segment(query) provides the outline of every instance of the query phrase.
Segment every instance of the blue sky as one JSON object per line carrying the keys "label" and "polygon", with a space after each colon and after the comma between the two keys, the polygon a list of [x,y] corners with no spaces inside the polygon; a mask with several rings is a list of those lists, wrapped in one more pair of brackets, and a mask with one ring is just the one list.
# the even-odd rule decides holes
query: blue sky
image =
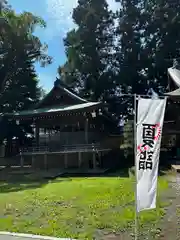
{"label": "blue sky", "polygon": [[[63,39],[66,35],[69,30],[75,27],[72,20],[71,15],[73,9],[77,4],[77,0],[30,0],[32,1],[24,0],[8,0],[9,3],[13,8],[18,13],[25,11],[29,11],[41,17],[46,21],[47,25],[46,29],[36,29],[36,35],[40,38],[42,42],[46,42],[48,45],[48,54],[53,57],[53,63],[47,67],[43,68],[38,65],[36,67],[37,72],[39,76],[40,81],[40,85],[44,87],[47,91],[51,89],[52,86],[57,74],[57,70],[58,66],[63,64],[66,60],[66,57],[63,43]],[[111,9],[115,10],[120,6],[113,0],[107,0]]]}

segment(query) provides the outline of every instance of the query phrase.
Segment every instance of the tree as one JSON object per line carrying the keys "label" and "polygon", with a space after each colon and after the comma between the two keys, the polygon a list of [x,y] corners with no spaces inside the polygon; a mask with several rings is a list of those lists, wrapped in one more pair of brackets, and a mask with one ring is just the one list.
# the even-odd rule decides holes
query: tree
{"label": "tree", "polygon": [[[38,78],[33,64],[38,61],[44,66],[50,63],[52,59],[46,54],[47,46],[41,43],[39,39],[34,35],[34,31],[37,26],[45,27],[45,22],[39,17],[35,16],[31,13],[25,12],[21,14],[17,14],[7,5],[1,5],[0,16],[2,20],[0,24],[0,96],[0,112],[3,113],[18,111],[29,108],[33,104],[37,102],[41,96],[42,90],[38,85]],[[20,141],[25,138],[27,132],[32,132],[32,130],[29,123],[18,125],[13,121],[9,123],[6,118],[2,118],[0,123],[1,133],[0,141],[2,142],[4,138],[8,139],[8,145],[10,146],[13,137],[18,137]]]}
{"label": "tree", "polygon": [[[120,8],[116,16],[117,21],[116,36],[118,40],[115,53],[117,74],[116,82],[118,87],[122,93],[129,93],[146,94],[151,87],[160,94],[166,91],[168,83],[167,69],[173,65],[174,59],[179,59],[179,52],[180,48],[179,41],[179,34],[180,15],[179,17],[180,3],[177,1],[171,1],[167,0],[163,1],[151,0],[147,1],[141,0],[119,0],[120,4]],[[116,94],[112,100],[113,110],[119,113],[120,111],[127,112],[127,108],[131,109],[132,103],[128,98],[119,98]],[[116,100],[117,104],[113,104]]]}
{"label": "tree", "polygon": [[180,24],[180,17],[179,13],[180,9],[180,5],[179,1],[173,1],[167,0],[165,1],[148,1],[146,7],[146,11],[149,15],[148,14],[149,23],[145,33],[146,35],[146,43],[144,51],[144,55],[148,56],[148,59],[146,61],[146,73],[149,79],[151,84],[156,86],[157,91],[165,91],[168,82],[167,69],[173,65],[174,59],[179,59],[180,47],[180,34],[179,30]]}
{"label": "tree", "polygon": [[15,14],[13,10],[8,9],[4,11],[3,10],[1,15],[5,19],[3,27],[1,29],[2,33],[0,37],[1,43],[0,66],[0,92],[1,112],[20,110],[28,107],[28,103],[32,105],[32,101],[38,100],[40,96],[40,90],[38,87],[38,80],[34,68],[34,62],[39,61],[44,67],[46,63],[50,63],[51,59],[46,53],[47,45],[42,45],[40,41],[37,37],[33,35],[34,30],[36,26],[40,26],[45,27],[45,23],[42,19],[31,14],[32,13],[25,12],[19,15]]}
{"label": "tree", "polygon": [[112,33],[114,24],[113,21],[113,13],[108,10],[108,5],[105,0],[78,0],[78,6],[74,9],[72,17],[74,21],[78,27],[68,33],[66,39],[64,40],[68,59],[66,64],[62,67],[59,68],[59,72],[62,79],[70,84],[75,88],[79,88],[80,92],[85,95],[89,98],[96,100],[103,98],[109,90],[111,90],[113,84],[112,73],[112,59],[113,35]]}
{"label": "tree", "polygon": [[6,0],[1,0],[0,3],[0,12],[2,12],[2,10],[6,9],[8,6],[9,8],[8,3]]}
{"label": "tree", "polygon": [[112,104],[112,112],[127,114],[127,108],[131,113],[132,102],[127,99],[120,97],[120,93],[129,93],[146,94],[150,88],[161,94],[165,91],[168,84],[167,68],[172,66],[174,59],[179,60],[180,44],[180,5],[179,1],[174,1],[166,0],[162,1],[154,0],[119,0],[119,10],[114,14],[108,10],[107,4],[105,0],[97,1],[90,0],[86,1],[80,0],[76,9],[74,9],[73,18],[77,28],[68,33],[65,43],[66,51],[68,59],[65,65],[59,68],[59,73],[62,80],[69,84],[73,88],[79,89],[81,94],[95,100],[105,100]]}
{"label": "tree", "polygon": [[[153,88],[160,93],[164,92],[167,85],[167,68],[173,65],[173,59],[179,58],[179,34],[180,15],[179,17],[180,3],[177,1],[173,1],[167,0],[163,1],[151,0],[147,1],[141,0],[119,0],[121,8],[118,12],[118,19],[117,34],[119,41],[117,54],[119,57],[118,62],[120,85],[125,86],[124,91],[131,89],[131,92],[146,94],[149,88]],[[131,72],[130,76],[127,72]]]}
{"label": "tree", "polygon": [[142,61],[143,48],[144,30],[146,26],[146,12],[143,11],[143,0],[120,0],[119,10],[116,12],[115,17],[116,27],[115,34],[114,51],[113,55],[114,63],[114,74],[115,72],[114,80],[116,84],[116,90],[114,95],[108,96],[108,101],[110,105],[109,112],[116,113],[117,119],[121,115],[132,115],[133,98],[125,96],[121,97],[121,93],[130,94],[135,93],[144,94],[148,87],[146,78],[142,71],[143,67],[143,59]]}

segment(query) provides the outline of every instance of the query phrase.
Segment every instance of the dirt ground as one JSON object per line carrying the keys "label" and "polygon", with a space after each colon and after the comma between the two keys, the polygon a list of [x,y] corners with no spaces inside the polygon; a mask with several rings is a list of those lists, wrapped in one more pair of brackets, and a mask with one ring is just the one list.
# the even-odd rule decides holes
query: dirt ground
{"label": "dirt ground", "polygon": [[171,202],[171,204],[167,209],[166,215],[165,216],[160,224],[160,229],[158,230],[161,230],[159,234],[156,239],[163,240],[168,240],[170,239],[175,240],[179,240],[180,238],[180,193],[180,173],[177,173],[176,176],[170,176],[169,179],[170,185],[169,198]]}
{"label": "dirt ground", "polygon": [[144,239],[153,240],[180,240],[180,224],[179,226],[180,220],[180,173],[175,174],[177,175],[170,175],[168,176],[169,184],[169,190],[165,193],[163,197],[165,202],[170,202],[169,206],[166,209],[166,213],[162,220],[155,226],[150,227],[145,230],[140,235],[138,239],[139,240],[146,240]]}

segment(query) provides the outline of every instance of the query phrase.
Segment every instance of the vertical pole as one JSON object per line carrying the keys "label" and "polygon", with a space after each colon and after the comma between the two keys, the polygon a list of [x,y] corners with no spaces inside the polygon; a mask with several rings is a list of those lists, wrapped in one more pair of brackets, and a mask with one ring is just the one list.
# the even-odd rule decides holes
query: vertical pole
{"label": "vertical pole", "polygon": [[93,169],[96,169],[96,155],[94,150],[93,153]]}
{"label": "vertical pole", "polygon": [[39,147],[39,126],[37,122],[36,121],[35,134],[36,142],[36,146]]}
{"label": "vertical pole", "polygon": [[61,129],[60,127],[59,134],[59,147],[61,147]]}
{"label": "vertical pole", "polygon": [[45,153],[44,156],[44,169],[47,170],[47,153]]}
{"label": "vertical pole", "polygon": [[88,144],[88,117],[85,121],[85,143]]}
{"label": "vertical pole", "polygon": [[48,148],[50,146],[51,138],[50,128],[49,130],[48,128]]}
{"label": "vertical pole", "polygon": [[20,162],[22,169],[24,166],[24,158],[22,152],[20,150]]}
{"label": "vertical pole", "polygon": [[32,168],[35,168],[35,156],[36,155],[32,154]]}
{"label": "vertical pole", "polygon": [[81,168],[82,160],[81,152],[78,152],[78,164],[79,168]]}
{"label": "vertical pole", "polygon": [[66,152],[64,154],[64,163],[66,170],[68,167],[68,156]]}
{"label": "vertical pole", "polygon": [[135,233],[134,231],[135,235],[135,240],[138,240],[138,221],[137,204],[137,165],[136,161],[137,149],[137,116],[136,111],[137,113],[136,103],[136,99],[137,95],[135,93],[134,95],[134,155],[135,171]]}

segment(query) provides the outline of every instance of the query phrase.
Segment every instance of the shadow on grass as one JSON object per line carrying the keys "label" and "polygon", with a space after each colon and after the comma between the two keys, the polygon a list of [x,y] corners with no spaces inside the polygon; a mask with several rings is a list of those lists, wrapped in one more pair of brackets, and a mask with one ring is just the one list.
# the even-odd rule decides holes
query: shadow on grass
{"label": "shadow on grass", "polygon": [[162,170],[159,170],[159,171],[158,175],[161,176],[167,175],[166,174],[166,172]]}
{"label": "shadow on grass", "polygon": [[107,177],[111,178],[109,177],[117,177],[128,178],[129,176],[129,170],[127,167],[126,169],[118,170],[108,170],[104,172],[96,172],[98,173],[94,172],[95,173],[91,172],[90,173],[86,172],[78,172],[80,171],[74,172],[76,171],[72,172],[67,173],[69,172],[67,172],[61,175],[60,177],[63,178],[72,178],[70,177],[74,178],[85,177],[92,178],[90,177],[94,178],[94,177],[96,178]]}
{"label": "shadow on grass", "polygon": [[127,168],[128,169],[118,170],[114,170],[108,171],[104,173],[77,173],[79,172],[68,173],[61,175],[56,175],[56,177],[44,177],[32,179],[29,176],[29,174],[12,174],[8,173],[2,178],[0,178],[0,194],[5,193],[22,191],[31,189],[35,189],[40,188],[44,186],[50,182],[53,183],[58,183],[66,181],[72,181],[72,178],[78,178],[82,177],[87,178],[95,177],[96,178],[107,177],[111,178],[112,177],[117,177],[128,178],[129,176],[129,169]]}
{"label": "shadow on grass", "polygon": [[14,192],[23,191],[23,190],[39,188],[46,184],[47,184],[48,181],[43,179],[30,179],[28,178],[28,174],[17,174],[15,175],[7,172],[7,173],[5,172],[3,177],[1,177],[0,184],[0,194],[3,193]]}
{"label": "shadow on grass", "polygon": [[158,174],[159,176],[163,176],[167,175],[167,173],[171,170],[171,166],[166,166],[168,165],[164,166],[160,166],[159,169]]}
{"label": "shadow on grass", "polygon": [[[44,186],[50,182],[51,179],[52,181],[57,178],[53,176],[53,172],[52,175],[52,177],[50,176],[46,178],[41,176],[40,173],[36,172],[35,174],[31,175],[27,173],[19,173],[15,174],[14,175],[13,170],[3,170],[5,171],[1,171],[0,178],[0,194],[2,193],[15,192],[22,191],[30,189],[35,189],[40,188]],[[57,183],[65,180],[57,179]]]}
{"label": "shadow on grass", "polygon": [[[0,194],[2,193],[15,192],[27,190],[41,188],[45,186],[47,184],[51,182],[51,181],[47,179],[35,180],[30,180],[24,179],[24,181],[23,178],[20,180],[14,179],[14,182],[12,179],[7,181],[0,181]],[[71,181],[71,179],[54,179],[53,178],[52,183],[58,183],[66,181]]]}
{"label": "shadow on grass", "polygon": [[19,182],[12,183],[8,182],[6,183],[0,183],[0,194],[4,193],[15,192],[31,189],[39,188],[46,184],[45,182],[31,182],[27,183]]}

